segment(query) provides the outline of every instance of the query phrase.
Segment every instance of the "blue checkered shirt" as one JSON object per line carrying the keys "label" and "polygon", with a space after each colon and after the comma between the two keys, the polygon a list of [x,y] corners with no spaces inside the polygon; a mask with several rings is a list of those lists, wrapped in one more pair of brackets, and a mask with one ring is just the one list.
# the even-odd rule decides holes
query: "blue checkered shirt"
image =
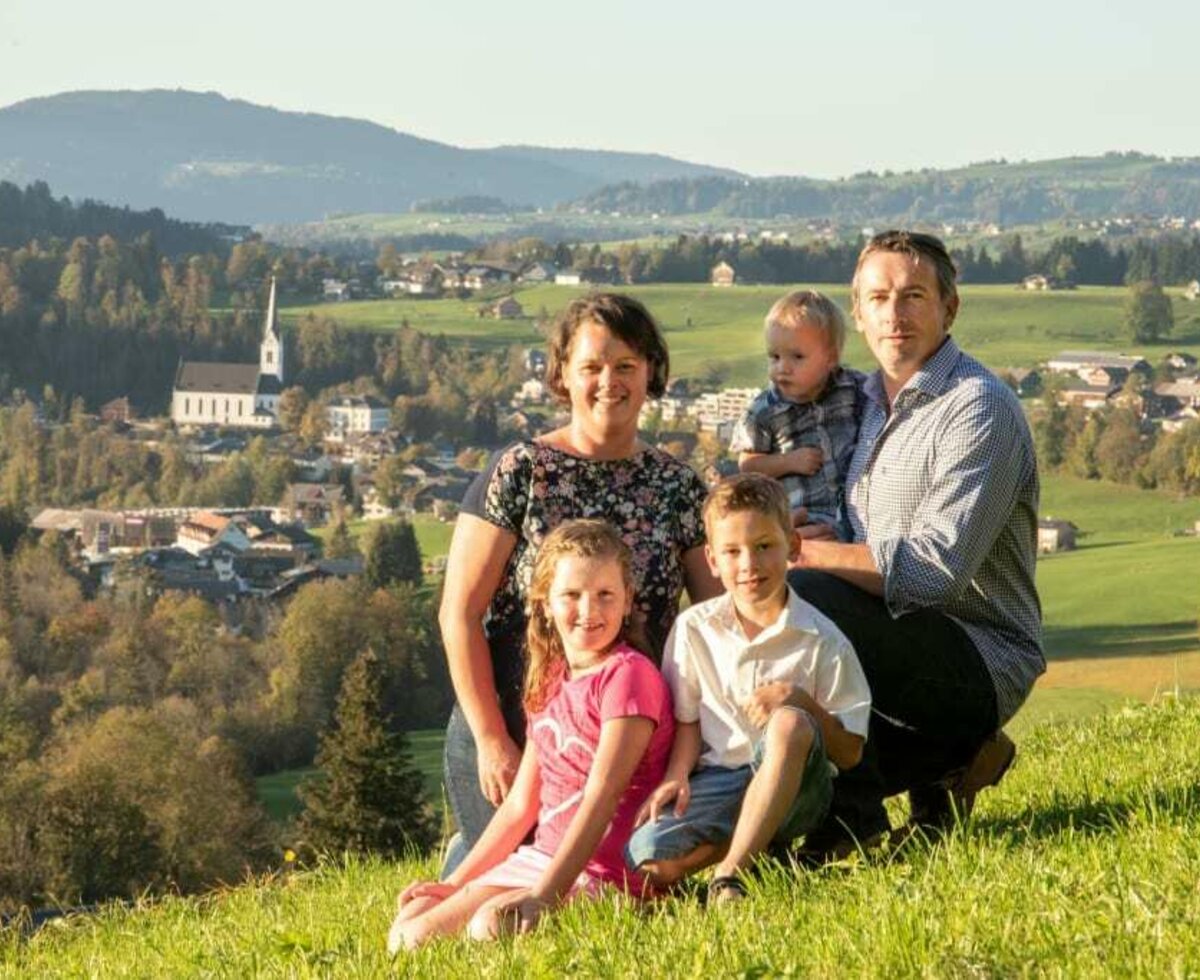
{"label": "blue checkered shirt", "polygon": [[1034,582],[1039,481],[1031,435],[1019,402],[1009,388],[949,338],[899,392],[890,411],[879,372],[865,382],[866,407],[847,481],[847,510],[855,541],[865,541],[884,580],[886,605],[894,618],[920,607],[938,609],[961,624],[977,648],[994,682],[1001,724],[1013,716],[1046,666],[1041,645],[1041,608]]}
{"label": "blue checkered shirt", "polygon": [[817,447],[823,451],[822,467],[810,476],[791,474],[780,479],[788,494],[791,507],[807,507],[810,522],[832,525],[842,537],[846,536],[838,518],[844,484],[855,445],[863,405],[862,388],[865,378],[860,372],[845,368],[837,368],[820,400],[804,403],[792,402],[782,397],[773,384],[756,397],[735,427],[730,444],[730,452],[780,454],[804,447]]}

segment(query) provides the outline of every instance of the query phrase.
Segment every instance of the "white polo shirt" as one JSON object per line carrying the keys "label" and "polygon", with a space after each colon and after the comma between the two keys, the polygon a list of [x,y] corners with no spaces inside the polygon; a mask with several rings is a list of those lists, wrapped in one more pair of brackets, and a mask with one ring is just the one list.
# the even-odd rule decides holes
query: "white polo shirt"
{"label": "white polo shirt", "polygon": [[852,733],[866,737],[870,713],[870,691],[860,663],[850,642],[832,621],[788,588],[788,600],[777,621],[748,640],[728,593],[690,607],[679,615],[667,640],[662,671],[673,694],[675,719],[687,723],[699,722],[702,742],[700,765],[734,768],[749,764],[764,730],[749,721],[739,703],[765,684],[783,681],[799,686]]}

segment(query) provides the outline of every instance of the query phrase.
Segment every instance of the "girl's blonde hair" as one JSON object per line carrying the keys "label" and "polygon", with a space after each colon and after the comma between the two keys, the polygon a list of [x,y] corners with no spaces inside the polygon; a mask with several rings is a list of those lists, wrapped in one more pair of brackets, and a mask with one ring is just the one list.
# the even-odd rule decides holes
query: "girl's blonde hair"
{"label": "girl's blonde hair", "polygon": [[[550,615],[548,606],[551,586],[558,561],[564,557],[609,558],[618,563],[626,589],[632,598],[635,590],[632,569],[632,553],[615,529],[605,521],[596,519],[576,519],[562,523],[544,539],[535,562],[526,599],[527,625],[527,663],[523,696],[526,713],[541,710],[560,684],[567,671],[566,657],[560,636]],[[644,653],[649,649],[640,625],[627,616],[615,641],[629,645]]]}

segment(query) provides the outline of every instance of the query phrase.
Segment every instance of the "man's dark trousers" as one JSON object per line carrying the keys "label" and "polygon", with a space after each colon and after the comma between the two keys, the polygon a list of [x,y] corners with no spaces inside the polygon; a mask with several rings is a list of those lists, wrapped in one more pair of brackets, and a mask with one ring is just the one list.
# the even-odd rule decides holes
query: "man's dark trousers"
{"label": "man's dark trousers", "polygon": [[796,592],[837,624],[856,650],[871,689],[872,711],[868,737],[861,764],[838,775],[830,818],[823,831],[843,836],[848,829],[861,842],[888,828],[882,799],[911,788],[919,791],[966,764],[998,724],[995,688],[984,662],[967,634],[954,620],[933,609],[920,609],[893,619],[882,600],[826,572],[793,569],[788,582]]}

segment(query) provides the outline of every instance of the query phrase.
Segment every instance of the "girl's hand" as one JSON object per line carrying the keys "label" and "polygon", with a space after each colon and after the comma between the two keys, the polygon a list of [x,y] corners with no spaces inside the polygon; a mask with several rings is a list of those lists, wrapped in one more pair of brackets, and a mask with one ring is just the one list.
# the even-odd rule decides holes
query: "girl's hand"
{"label": "girl's hand", "polygon": [[397,900],[397,908],[401,909],[410,902],[419,898],[432,898],[439,901],[443,900],[456,892],[458,887],[443,882],[429,881],[420,881],[410,885],[401,892]]}
{"label": "girl's hand", "polygon": [[674,812],[676,817],[683,817],[690,800],[690,784],[687,778],[681,779],[667,779],[654,789],[635,816],[634,827],[640,826],[647,822],[656,822],[660,814],[673,799],[675,803]]}
{"label": "girl's hand", "polygon": [[481,739],[477,745],[478,770],[481,790],[485,798],[494,806],[499,806],[507,796],[514,780],[522,755],[521,751],[505,730],[501,733]]}
{"label": "girl's hand", "polygon": [[763,685],[756,689],[751,696],[740,703],[749,721],[757,727],[761,728],[765,726],[770,716],[777,708],[790,702],[795,690],[793,685],[785,681],[781,681]]}

